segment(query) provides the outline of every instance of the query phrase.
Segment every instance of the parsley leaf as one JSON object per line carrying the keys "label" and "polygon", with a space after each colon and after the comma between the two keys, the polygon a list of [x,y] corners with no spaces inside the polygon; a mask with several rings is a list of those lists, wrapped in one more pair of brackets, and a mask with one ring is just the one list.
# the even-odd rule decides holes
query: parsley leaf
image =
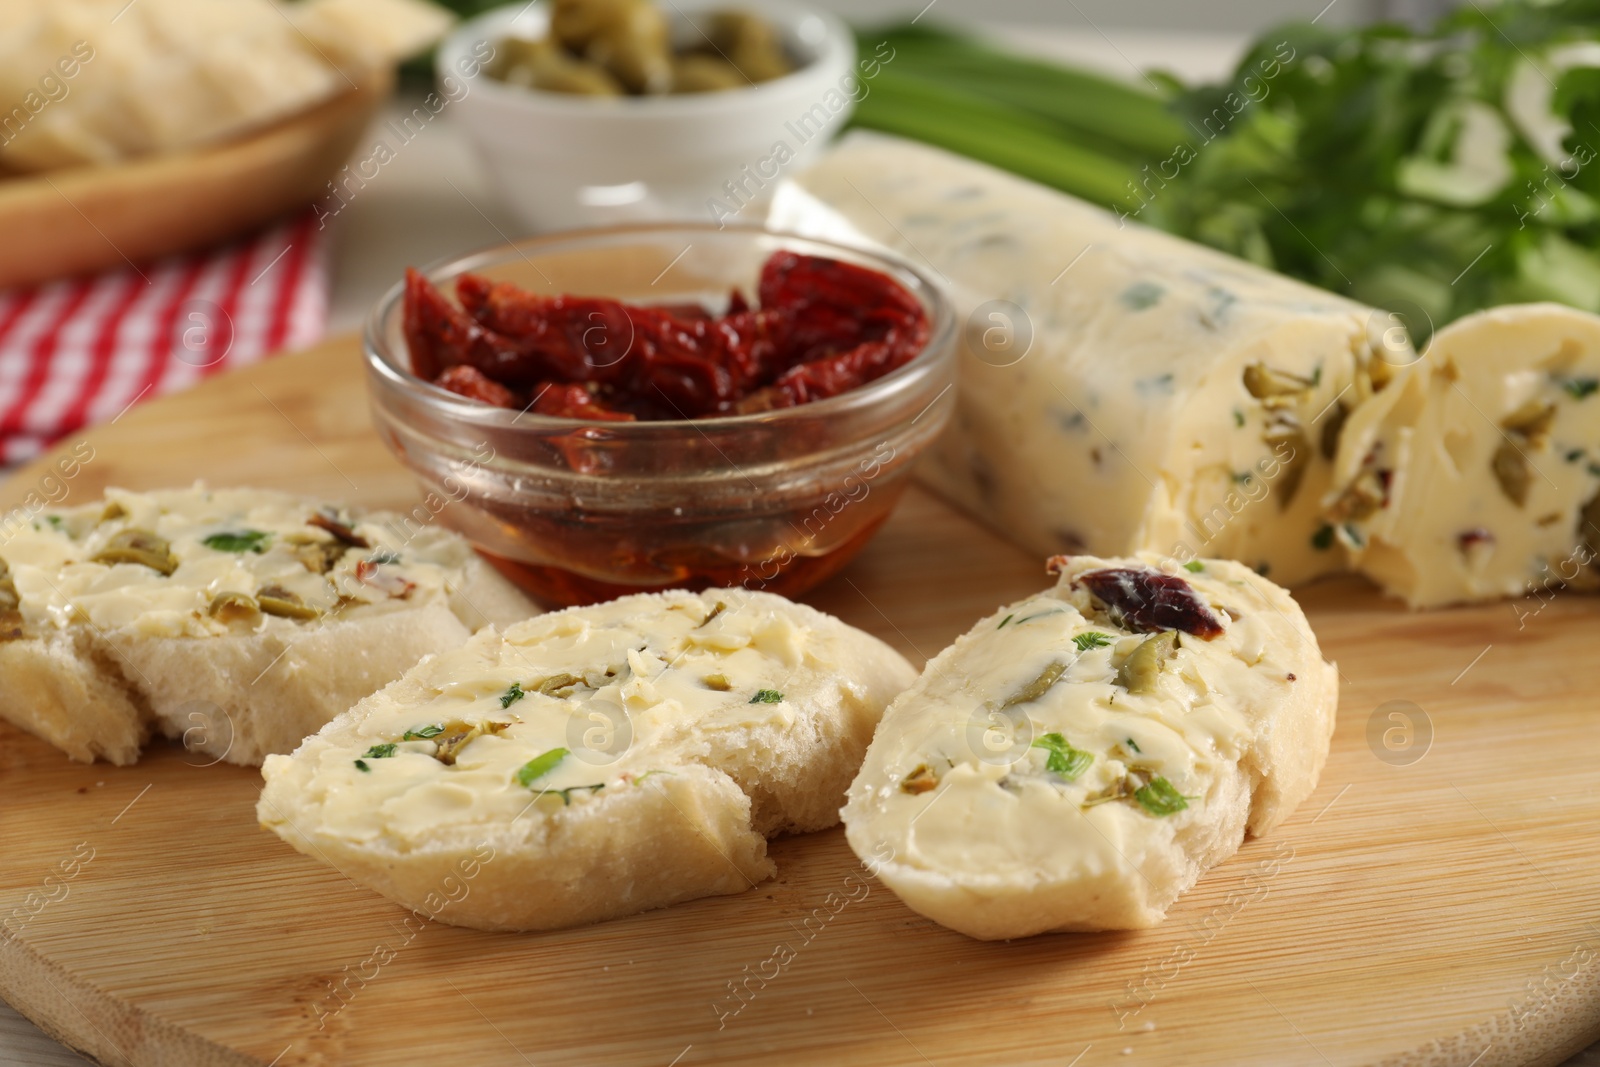
{"label": "parsley leaf", "polygon": [[784,697],[782,693],[778,691],[770,689],[760,689],[749,701],[750,704],[774,704],[783,701]]}
{"label": "parsley leaf", "polygon": [[394,756],[396,749],[396,743],[391,743],[374,744],[363,754],[363,758],[388,758]]}
{"label": "parsley leaf", "polygon": [[1030,747],[1042,749],[1047,752],[1046,769],[1059,775],[1067,781],[1075,780],[1094,762],[1093,754],[1074,748],[1062,734],[1052,732],[1035,739]]}
{"label": "parsley leaf", "polygon": [[444,729],[443,724],[430,724],[422,727],[406,731],[401,738],[406,741],[413,740],[432,739],[442,733]]}
{"label": "parsley leaf", "polygon": [[271,536],[267,532],[252,530],[244,530],[235,532],[220,532],[203,538],[203,544],[214,550],[234,553],[253,552],[259,554],[265,551],[266,543]]}

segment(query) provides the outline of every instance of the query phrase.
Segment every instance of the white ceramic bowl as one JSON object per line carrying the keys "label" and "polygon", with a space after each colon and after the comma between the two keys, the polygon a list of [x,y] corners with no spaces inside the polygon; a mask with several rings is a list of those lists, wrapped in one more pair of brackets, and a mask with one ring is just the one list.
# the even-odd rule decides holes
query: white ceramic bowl
{"label": "white ceramic bowl", "polygon": [[[806,164],[844,123],[864,86],[856,74],[854,38],[838,17],[807,6],[775,0],[672,0],[667,10],[675,44],[701,39],[695,24],[717,10],[733,8],[755,12],[776,27],[801,66],[792,74],[751,87],[719,92],[651,97],[595,98],[532,90],[499,82],[483,72],[464,80],[461,74],[506,36],[542,37],[548,27],[548,9],[543,2],[495,9],[462,24],[438,49],[436,71],[449,103],[450,118],[462,124],[503,198],[524,223],[538,231],[651,219],[721,222],[763,200],[780,176]],[[758,217],[759,208],[750,208],[743,218]]]}

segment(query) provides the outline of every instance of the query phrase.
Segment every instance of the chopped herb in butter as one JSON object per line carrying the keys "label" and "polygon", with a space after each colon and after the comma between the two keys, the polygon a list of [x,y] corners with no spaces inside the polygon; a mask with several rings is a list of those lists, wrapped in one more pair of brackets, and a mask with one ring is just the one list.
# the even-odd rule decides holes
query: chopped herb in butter
{"label": "chopped herb in butter", "polygon": [[1178,793],[1168,780],[1160,776],[1155,776],[1147,784],[1136,789],[1133,795],[1136,802],[1149,813],[1158,817],[1170,815],[1186,809],[1188,798]]}
{"label": "chopped herb in butter", "polygon": [[778,691],[770,689],[760,689],[749,701],[750,704],[775,704],[783,701],[784,697],[782,693]]}
{"label": "chopped herb in butter", "polygon": [[1600,390],[1600,379],[1589,377],[1558,379],[1564,392],[1575,400],[1582,400]]}
{"label": "chopped herb in butter", "polygon": [[1068,781],[1074,780],[1092,765],[1094,758],[1090,753],[1074,748],[1062,734],[1052,732],[1035,739],[1030,747],[1042,749],[1048,753],[1046,760],[1046,769]]}
{"label": "chopped herb in butter", "polygon": [[515,779],[520,786],[528,787],[535,781],[551,772],[570,753],[567,748],[562,747],[549,750],[528,761],[516,772]]}
{"label": "chopped herb in butter", "polygon": [[513,682],[512,684],[499,699],[502,709],[506,709],[512,704],[523,699],[526,695],[519,683]]}
{"label": "chopped herb in butter", "polygon": [[252,552],[259,554],[264,552],[270,537],[268,533],[256,530],[243,530],[234,532],[221,532],[205,537],[202,543],[209,548],[219,551],[234,553]]}
{"label": "chopped herb in butter", "polygon": [[1097,631],[1090,631],[1073,636],[1072,641],[1080,653],[1093,649],[1108,646],[1113,642],[1111,636]]}

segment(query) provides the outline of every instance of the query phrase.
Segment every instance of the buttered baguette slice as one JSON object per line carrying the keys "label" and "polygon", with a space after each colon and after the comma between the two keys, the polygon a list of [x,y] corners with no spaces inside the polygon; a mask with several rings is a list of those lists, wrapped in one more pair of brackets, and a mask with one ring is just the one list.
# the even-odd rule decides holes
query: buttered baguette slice
{"label": "buttered baguette slice", "polygon": [[1302,611],[1285,591],[1235,561],[1204,560],[1180,566],[1146,555],[1134,558],[1055,557],[1050,565],[1061,577],[1056,588],[999,610],[938,655],[886,713],[843,811],[849,844],[910,908],[976,939],[1002,939],[1045,932],[1149,927],[1207,869],[1236,851],[1246,833],[1265,834],[1314,789],[1328,750],[1337,699],[1337,672],[1325,662]]}
{"label": "buttered baguette slice", "polygon": [[537,609],[481,561],[459,535],[405,516],[348,509],[260,489],[214,489],[196,487],[140,493],[109,489],[101,502],[46,513],[0,543],[0,716],[52,743],[76,759],[132,763],[154,729],[218,760],[256,766],[268,752],[286,752],[359,699],[393,680],[425,654],[464,644],[473,628],[525,618]]}
{"label": "buttered baguette slice", "polygon": [[[485,629],[463,648],[431,657],[309,738],[293,755],[268,758],[258,814],[264,828],[395,901],[450,923],[484,929],[548,929],[597,921],[710,895],[740,892],[775,873],[765,848],[768,835],[830,827],[884,708],[916,675],[908,663],[885,644],[829,616],[771,594],[717,590],[638,595],[530,619],[500,634]],[[467,893],[439,908],[438,886],[461,863],[486,856]]]}

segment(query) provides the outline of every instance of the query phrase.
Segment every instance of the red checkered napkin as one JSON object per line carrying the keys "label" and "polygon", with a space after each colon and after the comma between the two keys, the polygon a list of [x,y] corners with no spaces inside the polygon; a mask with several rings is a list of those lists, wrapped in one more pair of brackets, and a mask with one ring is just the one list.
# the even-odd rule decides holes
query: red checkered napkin
{"label": "red checkered napkin", "polygon": [[188,387],[201,379],[318,341],[326,325],[328,287],[323,232],[309,212],[229,245],[83,278],[0,292],[0,468],[26,461],[55,441],[87,425],[112,420],[138,402]]}

